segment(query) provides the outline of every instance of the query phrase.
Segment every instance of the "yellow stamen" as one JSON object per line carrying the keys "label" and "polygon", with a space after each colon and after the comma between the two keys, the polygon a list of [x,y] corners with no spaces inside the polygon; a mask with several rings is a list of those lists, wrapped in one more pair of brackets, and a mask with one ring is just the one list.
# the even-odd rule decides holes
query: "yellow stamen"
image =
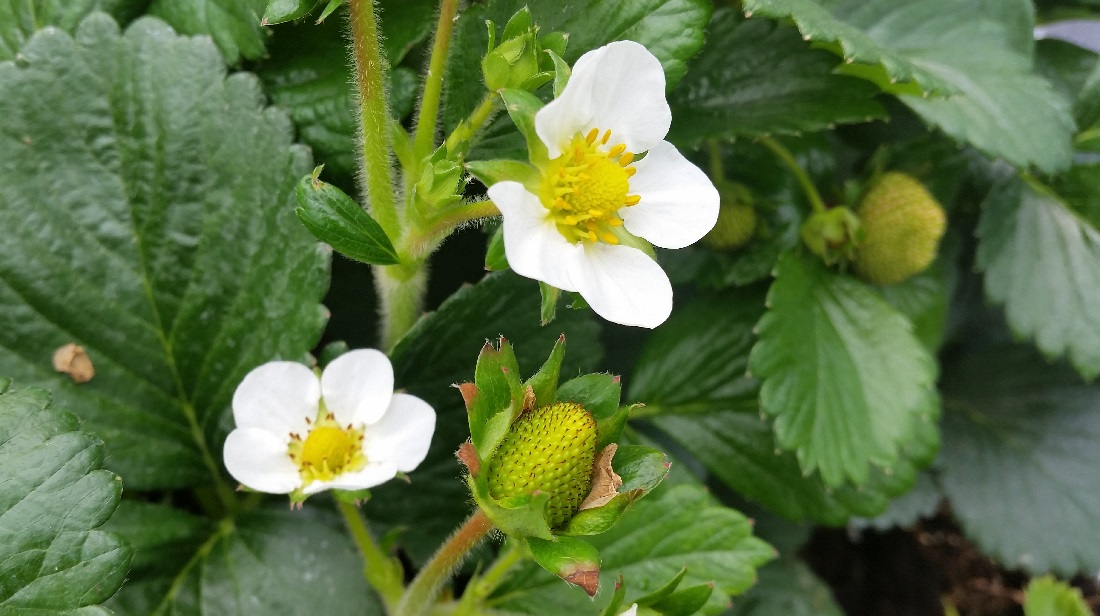
{"label": "yellow stamen", "polygon": [[637,204],[641,197],[628,195],[630,188],[629,180],[637,170],[629,165],[634,159],[634,154],[626,150],[625,144],[618,144],[608,148],[603,147],[611,140],[611,130],[606,130],[601,134],[599,128],[593,128],[585,133],[578,133],[562,150],[562,154],[543,167],[544,179],[538,195],[562,234],[570,242],[603,242],[617,245],[620,241],[612,230],[624,224],[617,210]]}
{"label": "yellow stamen", "polygon": [[364,431],[351,426],[341,427],[330,414],[311,428],[303,442],[299,435],[293,433],[287,450],[291,459],[298,467],[304,487],[315,481],[330,481],[343,473],[361,470],[367,463],[363,450]]}

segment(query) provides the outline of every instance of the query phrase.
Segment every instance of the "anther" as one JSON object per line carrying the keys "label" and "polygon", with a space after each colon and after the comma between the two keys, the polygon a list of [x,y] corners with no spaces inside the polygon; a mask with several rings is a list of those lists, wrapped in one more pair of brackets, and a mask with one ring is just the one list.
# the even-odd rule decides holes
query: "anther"
{"label": "anther", "polygon": [[628,178],[633,176],[636,172],[636,168],[632,167],[626,167],[624,170]]}
{"label": "anther", "polygon": [[606,144],[610,138],[611,134],[611,130],[607,129],[603,136],[602,135],[601,144]]}
{"label": "anther", "polygon": [[640,202],[641,197],[638,195],[630,195],[632,196],[627,196],[624,202],[625,206],[631,206],[635,205]]}
{"label": "anther", "polygon": [[618,163],[625,168],[633,159],[634,155],[632,152],[624,152],[620,158]]}
{"label": "anther", "polygon": [[591,145],[591,144],[595,142],[596,138],[599,136],[599,132],[598,128],[592,128],[588,133],[585,139],[587,143]]}
{"label": "anther", "polygon": [[609,153],[609,157],[613,158],[620,155],[624,152],[626,148],[625,144],[619,144],[612,147]]}

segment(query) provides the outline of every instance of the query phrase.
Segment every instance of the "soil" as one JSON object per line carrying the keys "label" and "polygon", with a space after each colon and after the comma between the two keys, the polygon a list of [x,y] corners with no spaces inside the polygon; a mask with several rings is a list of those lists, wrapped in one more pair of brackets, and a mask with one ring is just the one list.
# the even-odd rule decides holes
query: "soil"
{"label": "soil", "polygon": [[[942,511],[936,517],[923,521],[910,530],[895,529],[883,532],[868,529],[853,537],[844,529],[816,529],[801,554],[818,575],[830,585],[838,602],[849,616],[945,616],[945,606],[954,606],[959,616],[1022,616],[1023,590],[1029,579],[1026,573],[1004,569],[979,551],[962,533],[948,511]],[[1080,590],[1096,615],[1100,616],[1100,583],[1096,578],[1080,577],[1070,581]]]}

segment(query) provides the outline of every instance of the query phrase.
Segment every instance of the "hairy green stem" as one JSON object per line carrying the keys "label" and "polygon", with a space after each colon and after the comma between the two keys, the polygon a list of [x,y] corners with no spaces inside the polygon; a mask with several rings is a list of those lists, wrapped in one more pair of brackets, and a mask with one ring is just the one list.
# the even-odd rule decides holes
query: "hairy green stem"
{"label": "hairy green stem", "polygon": [[479,607],[501,584],[511,569],[524,558],[525,552],[521,545],[509,539],[508,544],[490,567],[483,574],[471,581],[463,595],[455,611],[453,616],[475,616],[480,613]]}
{"label": "hairy green stem", "polygon": [[789,150],[773,138],[765,136],[759,138],[759,142],[770,150],[792,171],[816,213],[824,212],[826,208],[823,199],[806,172],[801,166]]}
{"label": "hairy green stem", "polygon": [[384,553],[371,536],[356,506],[350,503],[337,500],[338,507],[343,516],[364,560],[364,577],[382,599],[388,613],[393,613],[404,591],[402,567],[398,561]]}
{"label": "hairy green stem", "polygon": [[462,141],[470,141],[489,119],[497,109],[499,98],[495,93],[489,93],[482,100],[469,117],[464,120],[447,138],[446,143],[448,151],[453,153]]}
{"label": "hairy green stem", "polygon": [[396,616],[422,616],[430,611],[442,587],[473,548],[492,530],[493,524],[483,512],[479,509],[441,546],[408,587],[396,611]]}
{"label": "hairy green stem", "polygon": [[421,260],[399,265],[373,267],[374,280],[380,303],[381,331],[381,347],[389,353],[399,341],[420,318],[423,308],[423,302],[427,287],[427,266]]}
{"label": "hairy green stem", "polygon": [[391,166],[391,150],[389,128],[390,119],[384,85],[387,68],[380,51],[377,19],[374,0],[348,0],[350,15],[355,74],[358,88],[360,112],[360,136],[365,187],[372,215],[392,239],[399,239],[402,231],[395,198]]}
{"label": "hairy green stem", "polygon": [[452,34],[457,6],[456,0],[441,0],[440,9],[432,52],[422,94],[414,139],[414,151],[418,160],[430,154],[433,149],[446,60]]}

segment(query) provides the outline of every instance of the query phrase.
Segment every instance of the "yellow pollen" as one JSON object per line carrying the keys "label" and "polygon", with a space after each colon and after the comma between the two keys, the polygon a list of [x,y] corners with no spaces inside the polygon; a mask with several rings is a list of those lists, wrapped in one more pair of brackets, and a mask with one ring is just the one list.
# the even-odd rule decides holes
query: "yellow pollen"
{"label": "yellow pollen", "polygon": [[350,426],[342,427],[337,424],[330,414],[314,426],[307,435],[304,441],[296,434],[291,436],[288,452],[292,460],[298,467],[304,487],[315,481],[330,481],[343,473],[361,470],[367,463],[363,450],[364,431]]}
{"label": "yellow pollen", "polygon": [[611,131],[606,129],[601,136],[599,128],[592,128],[586,133],[577,133],[557,158],[549,162],[544,169],[540,198],[554,220],[558,229],[567,240],[574,243],[581,241],[619,244],[614,229],[624,224],[618,212],[622,208],[637,204],[641,197],[628,195],[630,188],[629,178],[637,171],[629,165],[635,157],[622,143],[604,149],[611,137]]}

